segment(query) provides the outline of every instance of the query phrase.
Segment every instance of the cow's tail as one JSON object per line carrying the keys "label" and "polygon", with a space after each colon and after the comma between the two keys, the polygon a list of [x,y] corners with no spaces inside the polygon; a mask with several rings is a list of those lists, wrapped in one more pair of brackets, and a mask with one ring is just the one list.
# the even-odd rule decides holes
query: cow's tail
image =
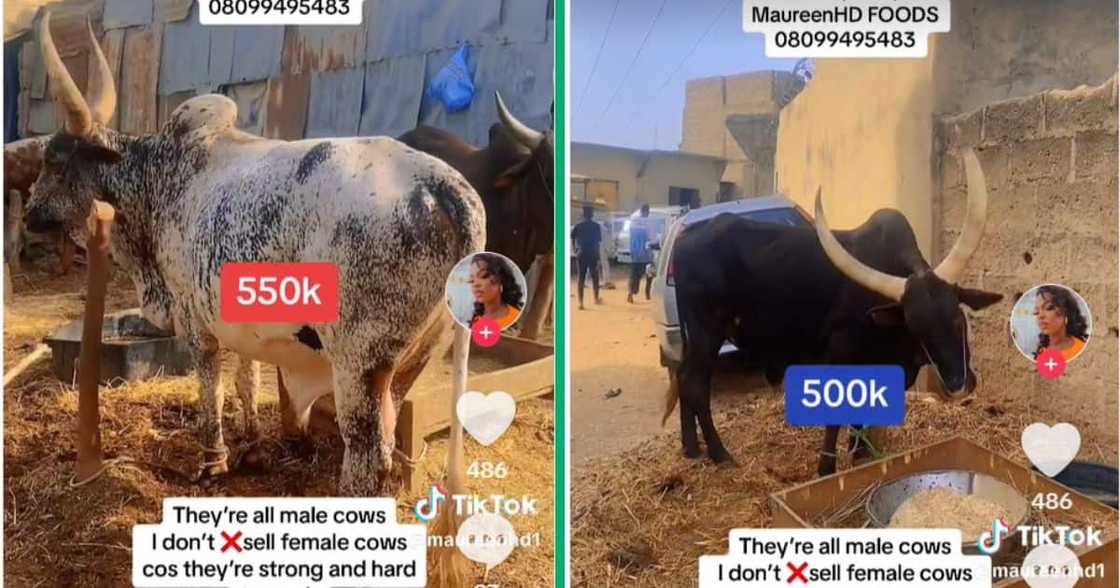
{"label": "cow's tail", "polygon": [[[665,411],[662,418],[662,426],[663,428],[679,401],[680,391],[680,380],[679,375],[681,364],[671,362],[668,368],[670,381],[665,396]],[[682,360],[687,357],[688,340],[685,316],[687,308],[682,305],[686,302],[680,294],[681,287],[675,288],[676,303],[682,343],[682,349],[681,356]]]}
{"label": "cow's tail", "polygon": [[[452,327],[454,331],[453,343],[452,382],[450,398],[450,428],[446,468],[445,490],[451,496],[465,494],[464,469],[464,437],[462,424],[457,417],[456,408],[459,400],[466,390],[467,370],[470,336],[466,329],[456,324]],[[457,588],[470,585],[468,578],[470,571],[469,564],[460,550],[449,542],[441,541],[438,547],[429,551],[429,586]],[[443,504],[429,534],[438,537],[456,537],[461,523],[454,507],[455,501],[449,497]]]}
{"label": "cow's tail", "polygon": [[670,380],[665,397],[665,403],[666,405],[661,424],[664,427],[669,417],[675,409],[679,399],[679,379],[676,372],[677,366],[671,366],[669,369],[669,376]]}

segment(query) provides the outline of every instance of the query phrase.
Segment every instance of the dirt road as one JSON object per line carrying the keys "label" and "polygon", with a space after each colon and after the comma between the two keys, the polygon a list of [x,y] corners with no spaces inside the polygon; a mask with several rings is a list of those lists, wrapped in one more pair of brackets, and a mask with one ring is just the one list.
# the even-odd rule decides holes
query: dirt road
{"label": "dirt road", "polygon": [[[571,313],[571,458],[574,467],[589,459],[618,453],[658,434],[679,434],[679,419],[673,415],[661,428],[665,392],[668,386],[668,373],[660,364],[652,314],[652,302],[645,299],[642,291],[632,305],[626,302],[627,266],[612,267],[612,278],[615,288],[601,290],[604,305],[594,305],[589,282],[585,291],[586,310],[579,311],[576,295],[577,285],[572,282],[570,303]],[[742,398],[741,393],[765,385],[761,377],[738,370],[721,369],[713,378],[713,409]],[[608,398],[608,391],[621,388],[621,394]]]}

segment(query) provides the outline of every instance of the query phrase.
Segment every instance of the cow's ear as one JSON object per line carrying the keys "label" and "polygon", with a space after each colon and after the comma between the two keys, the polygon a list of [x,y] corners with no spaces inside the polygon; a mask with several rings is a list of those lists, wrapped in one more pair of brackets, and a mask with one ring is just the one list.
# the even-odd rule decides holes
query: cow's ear
{"label": "cow's ear", "polygon": [[882,328],[895,328],[904,326],[905,320],[902,307],[900,304],[896,303],[873,307],[867,311],[867,315],[871,320],[875,326]]}
{"label": "cow's ear", "polygon": [[1004,298],[1002,294],[973,289],[957,287],[959,301],[974,310],[980,310],[998,302]]}
{"label": "cow's ear", "polygon": [[122,156],[118,151],[92,143],[84,141],[79,143],[78,152],[82,158],[98,163],[108,163],[112,164],[120,161]]}
{"label": "cow's ear", "polygon": [[493,186],[498,189],[507,189],[511,187],[517,178],[525,173],[526,169],[531,161],[531,156],[508,168],[498,176]]}

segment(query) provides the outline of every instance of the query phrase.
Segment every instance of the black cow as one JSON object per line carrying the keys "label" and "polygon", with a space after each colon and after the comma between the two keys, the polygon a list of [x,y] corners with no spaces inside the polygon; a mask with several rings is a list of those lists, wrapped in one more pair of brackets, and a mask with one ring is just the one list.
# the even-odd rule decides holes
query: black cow
{"label": "black cow", "polygon": [[551,255],[553,244],[553,142],[551,132],[539,132],[523,124],[509,112],[500,96],[495,93],[499,120],[490,129],[488,146],[481,149],[467,143],[453,133],[437,128],[421,126],[402,135],[399,140],[414,148],[442,159],[461,173],[481,196],[486,211],[487,227],[486,250],[504,254],[522,268],[528,268],[537,255]]}
{"label": "black cow", "polygon": [[[898,364],[904,369],[907,389],[913,385],[920,367],[932,363],[948,395],[961,398],[972,391],[977,381],[970,367],[967,319],[959,305],[982,309],[1000,300],[1002,295],[956,286],[969,258],[979,246],[986,215],[987,194],[982,168],[971,150],[964,155],[968,184],[968,214],[962,234],[944,261],[935,270],[924,260],[907,219],[897,210],[881,209],[855,230],[830,232],[817,191],[815,227],[785,227],[723,214],[682,234],[673,250],[677,298],[684,343],[683,359],[671,380],[666,419],[679,395],[684,454],[692,458],[700,456],[696,428],[701,427],[710,457],[717,463],[733,461],[714,428],[710,408],[711,371],[723,341],[728,340],[767,366],[767,375],[773,384],[790,364]],[[817,471],[823,476],[835,472],[835,449],[838,427],[828,427]],[[867,451],[853,439],[853,451]]]}

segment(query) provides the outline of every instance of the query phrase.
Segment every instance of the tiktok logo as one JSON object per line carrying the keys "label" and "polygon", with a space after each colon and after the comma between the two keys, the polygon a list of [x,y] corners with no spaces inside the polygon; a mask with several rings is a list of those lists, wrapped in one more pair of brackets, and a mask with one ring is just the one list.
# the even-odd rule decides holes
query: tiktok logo
{"label": "tiktok logo", "polygon": [[977,542],[977,547],[981,554],[992,555],[998,552],[1002,544],[1003,537],[1009,534],[1010,530],[1002,518],[998,519],[992,521],[992,532],[985,532],[978,537]]}
{"label": "tiktok logo", "polygon": [[432,486],[428,497],[420,499],[414,506],[414,513],[417,519],[425,523],[429,522],[437,516],[440,503],[447,501],[448,495],[440,486]]}

